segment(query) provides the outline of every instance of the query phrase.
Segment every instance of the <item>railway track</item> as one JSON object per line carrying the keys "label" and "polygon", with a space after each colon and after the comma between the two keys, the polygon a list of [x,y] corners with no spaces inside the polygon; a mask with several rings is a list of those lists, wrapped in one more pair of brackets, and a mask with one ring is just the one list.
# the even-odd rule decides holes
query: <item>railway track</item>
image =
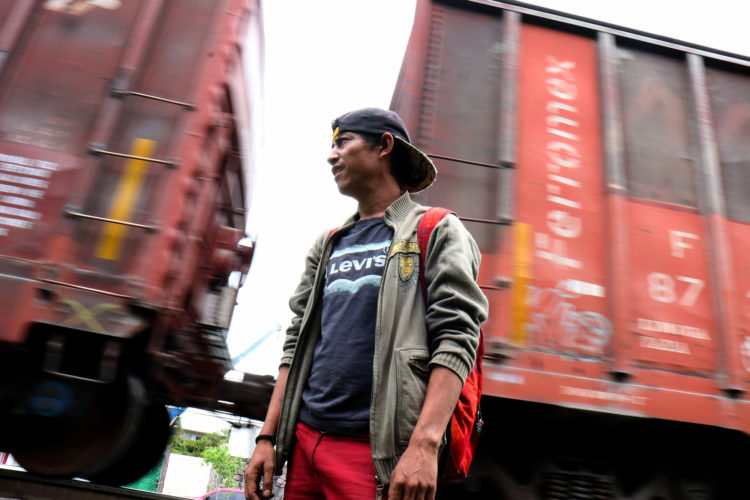
{"label": "railway track", "polygon": [[104,486],[80,480],[65,480],[46,478],[15,470],[0,469],[0,500],[135,500],[183,500],[185,498],[118,487]]}

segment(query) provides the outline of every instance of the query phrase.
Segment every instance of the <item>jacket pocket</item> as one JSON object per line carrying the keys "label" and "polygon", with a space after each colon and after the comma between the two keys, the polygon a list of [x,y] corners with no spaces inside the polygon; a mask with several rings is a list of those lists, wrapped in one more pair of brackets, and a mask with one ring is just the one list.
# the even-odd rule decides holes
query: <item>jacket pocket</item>
{"label": "jacket pocket", "polygon": [[429,351],[424,347],[402,348],[397,351],[397,377],[398,391],[397,395],[396,434],[397,442],[401,445],[407,445],[420,414],[424,403],[429,375]]}

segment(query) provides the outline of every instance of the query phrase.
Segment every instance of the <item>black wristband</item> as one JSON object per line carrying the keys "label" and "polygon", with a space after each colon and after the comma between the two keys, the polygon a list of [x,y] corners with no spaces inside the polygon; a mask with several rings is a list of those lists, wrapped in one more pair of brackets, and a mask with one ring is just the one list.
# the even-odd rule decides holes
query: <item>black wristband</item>
{"label": "black wristband", "polygon": [[257,444],[258,442],[262,440],[266,440],[271,442],[272,446],[275,446],[276,442],[276,440],[275,436],[268,434],[259,434],[255,439],[255,443]]}

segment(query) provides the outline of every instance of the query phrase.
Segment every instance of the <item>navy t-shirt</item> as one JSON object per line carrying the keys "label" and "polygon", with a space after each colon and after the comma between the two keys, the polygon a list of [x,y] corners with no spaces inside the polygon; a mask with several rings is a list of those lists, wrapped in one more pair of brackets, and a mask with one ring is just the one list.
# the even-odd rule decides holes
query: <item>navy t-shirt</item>
{"label": "navy t-shirt", "polygon": [[325,285],[322,302],[322,336],[315,348],[311,373],[302,396],[302,403],[299,419],[318,430],[365,436],[369,429],[369,419],[376,310],[382,273],[392,238],[392,231],[381,218],[359,220],[336,244],[327,265]]}

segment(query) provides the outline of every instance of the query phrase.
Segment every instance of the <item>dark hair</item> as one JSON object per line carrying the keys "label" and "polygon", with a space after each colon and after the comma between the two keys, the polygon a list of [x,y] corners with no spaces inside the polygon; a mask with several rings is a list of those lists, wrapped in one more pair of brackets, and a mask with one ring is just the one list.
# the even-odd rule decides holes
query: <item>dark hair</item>
{"label": "dark hair", "polygon": [[[421,179],[415,179],[419,176],[411,169],[398,168],[401,165],[409,162],[404,150],[399,146],[399,142],[394,139],[394,145],[391,156],[390,172],[401,187],[418,185]],[[382,134],[362,132],[355,132],[359,135],[367,142],[374,146],[381,145]]]}

